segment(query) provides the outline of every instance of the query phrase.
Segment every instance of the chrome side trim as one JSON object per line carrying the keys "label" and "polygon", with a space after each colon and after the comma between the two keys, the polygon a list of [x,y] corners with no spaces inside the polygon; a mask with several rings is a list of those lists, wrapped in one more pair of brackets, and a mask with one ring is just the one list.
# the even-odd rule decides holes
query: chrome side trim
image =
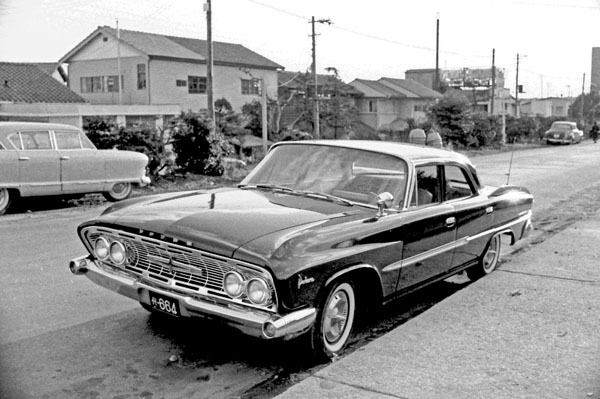
{"label": "chrome side trim", "polygon": [[341,270],[335,273],[326,281],[325,286],[329,285],[333,281],[343,275],[354,271],[360,269],[370,269],[374,270],[377,274],[381,287],[383,293],[383,284],[381,275],[378,269],[372,265],[366,264],[359,264],[346,269]]}
{"label": "chrome side trim", "polygon": [[389,272],[421,262],[431,257],[436,256],[448,251],[458,248],[467,244],[471,241],[490,235],[501,233],[509,233],[511,232],[510,228],[520,223],[526,223],[531,220],[532,211],[528,210],[521,213],[519,218],[504,225],[491,229],[485,231],[476,235],[462,238],[460,239],[425,252],[393,263],[382,269],[382,272]]}

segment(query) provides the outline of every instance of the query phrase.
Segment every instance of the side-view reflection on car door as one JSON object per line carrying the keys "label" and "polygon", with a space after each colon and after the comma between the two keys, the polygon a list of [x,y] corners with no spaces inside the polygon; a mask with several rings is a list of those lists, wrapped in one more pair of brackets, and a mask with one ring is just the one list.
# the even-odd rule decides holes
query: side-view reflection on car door
{"label": "side-view reflection on car door", "polygon": [[57,148],[60,159],[62,192],[66,194],[83,192],[102,191],[105,172],[102,159],[94,149],[94,147],[82,133],[75,130],[66,130],[62,131],[56,130],[54,133]]}
{"label": "side-view reflection on car door", "polygon": [[427,283],[440,274],[447,272],[451,265],[456,235],[456,222],[454,216],[454,208],[450,205],[442,203],[442,189],[441,180],[442,176],[440,166],[434,164],[417,166],[409,209],[404,212],[402,233],[404,242],[401,270],[397,290],[402,290],[406,287],[419,283]]}

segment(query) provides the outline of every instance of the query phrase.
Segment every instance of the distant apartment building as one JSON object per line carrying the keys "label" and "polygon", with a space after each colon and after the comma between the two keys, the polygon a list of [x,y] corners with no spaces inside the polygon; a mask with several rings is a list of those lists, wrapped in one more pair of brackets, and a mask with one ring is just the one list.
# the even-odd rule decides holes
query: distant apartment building
{"label": "distant apartment building", "polygon": [[[437,69],[413,69],[405,71],[405,78],[419,83],[424,86],[441,92],[451,89],[460,90],[464,92],[465,96],[472,104],[474,111],[483,112],[488,112],[494,114],[501,114],[504,106],[505,111],[511,108],[507,105],[515,101],[510,98],[510,91],[504,87],[505,83],[504,70],[500,68],[495,68],[493,72],[491,68],[462,68],[458,69],[439,69],[439,80],[438,87],[434,87],[436,83],[435,75]],[[492,103],[492,93],[494,98]]]}

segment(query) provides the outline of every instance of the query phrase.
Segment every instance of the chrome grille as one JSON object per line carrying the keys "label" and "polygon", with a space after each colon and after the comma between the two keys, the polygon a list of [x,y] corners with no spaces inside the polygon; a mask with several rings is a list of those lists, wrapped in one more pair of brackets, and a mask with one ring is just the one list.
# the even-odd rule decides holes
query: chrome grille
{"label": "chrome grille", "polygon": [[87,241],[88,248],[92,254],[94,243],[101,235],[110,241],[118,240],[126,247],[127,259],[123,265],[114,265],[108,260],[102,262],[143,279],[172,290],[189,294],[196,294],[227,299],[233,302],[240,302],[246,305],[255,306],[245,299],[231,299],[223,290],[223,278],[228,271],[235,271],[245,276],[249,279],[253,277],[262,277],[270,287],[273,301],[267,308],[273,307],[276,301],[274,287],[270,274],[261,268],[247,263],[212,254],[185,246],[118,230],[100,227],[89,227],[83,230],[83,235]]}

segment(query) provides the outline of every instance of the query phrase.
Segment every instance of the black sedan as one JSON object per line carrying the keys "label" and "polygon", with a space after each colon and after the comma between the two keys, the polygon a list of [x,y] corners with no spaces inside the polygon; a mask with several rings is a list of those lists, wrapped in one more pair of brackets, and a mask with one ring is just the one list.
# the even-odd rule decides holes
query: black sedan
{"label": "black sedan", "polygon": [[140,302],[150,312],[167,313],[175,317],[201,317],[222,321],[248,334],[267,339],[290,339],[306,333],[316,355],[332,357],[340,353],[348,342],[359,309],[365,305],[380,304],[465,270],[473,280],[494,271],[500,256],[501,236],[513,243],[530,232],[533,196],[524,188],[513,186],[491,187],[482,185],[472,163],[465,157],[449,150],[386,142],[350,141],[302,141],[276,143],[261,163],[236,188],[170,193],[127,200],[108,207],[100,217],[80,225],[78,232],[89,254],[69,262],[72,273],[82,274],[98,284]]}

